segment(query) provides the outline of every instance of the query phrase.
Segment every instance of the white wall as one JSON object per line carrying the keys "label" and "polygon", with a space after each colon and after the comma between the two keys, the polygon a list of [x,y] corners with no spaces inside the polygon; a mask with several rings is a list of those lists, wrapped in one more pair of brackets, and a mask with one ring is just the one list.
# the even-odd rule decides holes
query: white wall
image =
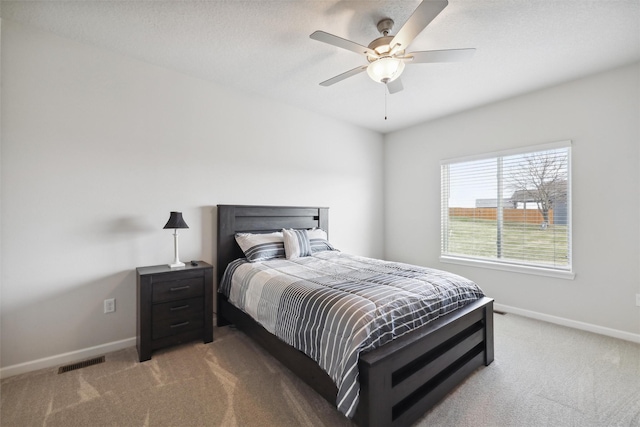
{"label": "white wall", "polygon": [[[2,170],[1,362],[3,367],[38,367],[49,362],[59,362],[61,354],[99,346],[135,337],[135,267],[171,262],[174,248],[171,230],[162,230],[171,210],[181,210],[190,229],[180,231],[180,259],[215,261],[215,204],[313,205],[330,207],[330,236],[333,243],[344,251],[377,257],[383,256],[382,135],[207,82],[6,21],[2,22]],[[105,298],[116,298],[116,313],[105,315],[101,310]]]}
{"label": "white wall", "polygon": [[[640,292],[639,257],[639,198],[640,95],[639,86],[640,67],[636,64],[427,123],[387,135],[385,141],[385,254],[387,258],[450,270],[474,279],[497,303],[535,313],[566,319],[620,332],[628,338],[640,338],[640,308],[635,306],[635,294]],[[439,263],[440,231],[440,159],[469,155],[568,139],[572,140],[573,188],[573,258],[575,281]]]}

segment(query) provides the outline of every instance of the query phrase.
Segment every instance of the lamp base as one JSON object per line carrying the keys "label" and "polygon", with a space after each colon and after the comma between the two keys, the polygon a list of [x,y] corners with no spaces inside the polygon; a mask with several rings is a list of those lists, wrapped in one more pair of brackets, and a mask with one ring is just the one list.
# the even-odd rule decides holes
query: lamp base
{"label": "lamp base", "polygon": [[181,262],[176,262],[178,263],[169,264],[168,266],[171,268],[177,268],[184,267],[185,265],[185,264]]}

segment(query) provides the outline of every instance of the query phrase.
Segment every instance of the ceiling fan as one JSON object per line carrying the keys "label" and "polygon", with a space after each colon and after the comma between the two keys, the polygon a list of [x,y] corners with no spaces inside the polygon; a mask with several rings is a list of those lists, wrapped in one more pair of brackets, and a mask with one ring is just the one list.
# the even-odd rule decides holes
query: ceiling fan
{"label": "ceiling fan", "polygon": [[472,48],[406,52],[407,47],[415,38],[448,4],[448,0],[423,0],[395,36],[389,34],[395,22],[388,17],[379,21],[376,27],[382,36],[374,40],[366,47],[352,41],[321,31],[316,31],[310,35],[312,39],[355,52],[366,57],[368,64],[357,67],[320,83],[321,86],[329,86],[360,73],[366,70],[369,76],[375,81],[385,84],[390,94],[401,91],[403,87],[400,77],[406,64],[463,61],[471,58],[476,50]]}

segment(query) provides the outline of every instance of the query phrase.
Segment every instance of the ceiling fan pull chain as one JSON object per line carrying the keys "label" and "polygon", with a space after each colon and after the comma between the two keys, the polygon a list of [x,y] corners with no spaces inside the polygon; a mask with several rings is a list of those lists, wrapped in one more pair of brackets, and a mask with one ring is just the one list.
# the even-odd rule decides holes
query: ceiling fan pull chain
{"label": "ceiling fan pull chain", "polygon": [[384,119],[387,120],[387,94],[388,90],[387,89],[386,84],[382,87],[384,87],[385,101],[384,103],[385,107],[385,115]]}

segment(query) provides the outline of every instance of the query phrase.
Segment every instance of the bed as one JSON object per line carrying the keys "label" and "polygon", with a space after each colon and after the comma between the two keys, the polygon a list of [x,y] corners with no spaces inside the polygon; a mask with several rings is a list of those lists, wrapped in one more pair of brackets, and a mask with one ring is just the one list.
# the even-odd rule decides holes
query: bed
{"label": "bed", "polygon": [[[357,361],[359,385],[359,400],[352,414],[354,422],[363,426],[382,426],[407,425],[416,420],[480,366],[489,365],[493,360],[493,299],[483,297],[436,319],[379,347],[361,354]],[[217,248],[219,285],[227,267],[245,256],[235,239],[236,233],[267,233],[284,229],[309,229],[318,228],[328,232],[328,208],[305,207],[218,205],[218,231]],[[270,333],[261,325],[230,302],[227,296],[218,293],[217,326],[233,324],[257,342],[328,401],[335,406],[339,390],[334,381],[314,360]]]}

